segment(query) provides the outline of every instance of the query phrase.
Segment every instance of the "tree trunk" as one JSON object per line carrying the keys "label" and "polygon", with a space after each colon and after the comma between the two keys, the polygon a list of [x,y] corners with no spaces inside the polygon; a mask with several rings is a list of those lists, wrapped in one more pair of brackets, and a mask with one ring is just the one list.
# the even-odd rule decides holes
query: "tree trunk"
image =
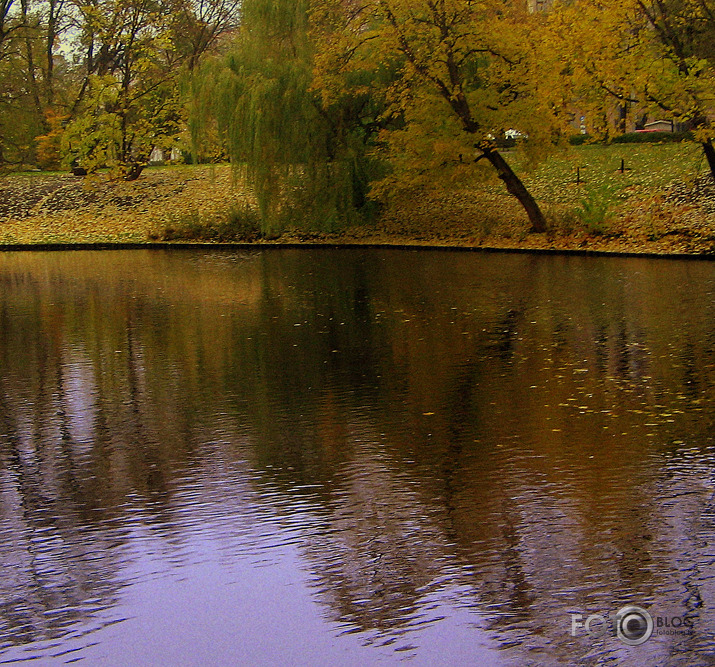
{"label": "tree trunk", "polygon": [[534,233],[542,233],[546,231],[546,221],[536,201],[510,166],[499,152],[493,149],[488,148],[483,150],[483,155],[497,171],[499,178],[503,180],[506,186],[508,192],[517,198],[526,212],[530,221],[532,226],[530,231]]}
{"label": "tree trunk", "polygon": [[128,165],[127,171],[124,175],[124,181],[133,181],[138,179],[144,169],[144,165],[135,162]]}
{"label": "tree trunk", "polygon": [[618,117],[617,128],[620,133],[625,134],[627,130],[628,104],[627,102],[621,102],[618,106]]}
{"label": "tree trunk", "polygon": [[25,36],[26,59],[27,65],[27,72],[29,80],[29,86],[36,112],[38,121],[45,134],[50,130],[45,116],[43,106],[40,100],[33,53],[32,42],[29,31],[28,0],[23,0],[21,4],[22,18],[23,25],[26,27]]}
{"label": "tree trunk", "polygon": [[45,81],[45,102],[48,107],[52,108],[54,104],[54,50],[57,39],[57,32],[58,10],[56,6],[56,0],[50,0],[49,5],[49,13],[47,21],[47,27],[45,49],[46,64]]}
{"label": "tree trunk", "polygon": [[712,176],[715,180],[715,148],[712,143],[713,142],[709,139],[702,143],[703,148],[710,170]]}

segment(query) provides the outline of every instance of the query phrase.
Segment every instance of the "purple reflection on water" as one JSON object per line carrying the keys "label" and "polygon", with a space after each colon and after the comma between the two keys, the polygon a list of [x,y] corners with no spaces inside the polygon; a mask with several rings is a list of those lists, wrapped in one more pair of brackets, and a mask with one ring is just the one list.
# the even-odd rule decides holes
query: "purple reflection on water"
{"label": "purple reflection on water", "polygon": [[[0,256],[0,662],[132,665],[371,665],[667,664],[676,667],[710,666],[715,624],[715,578],[711,546],[715,540],[715,427],[715,264],[513,255],[324,250],[241,253],[216,252],[23,253]],[[655,636],[642,646],[628,647],[614,637],[570,636],[570,614],[609,613],[629,602],[691,620],[694,637]]]}

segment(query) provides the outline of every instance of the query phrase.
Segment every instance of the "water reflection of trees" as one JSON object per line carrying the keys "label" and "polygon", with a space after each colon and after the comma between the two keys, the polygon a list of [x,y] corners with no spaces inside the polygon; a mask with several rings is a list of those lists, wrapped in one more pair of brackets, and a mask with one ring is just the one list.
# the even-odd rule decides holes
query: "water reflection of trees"
{"label": "water reflection of trees", "polygon": [[[564,635],[563,619],[570,609],[603,609],[636,591],[644,601],[664,599],[677,606],[681,587],[698,588],[677,556],[706,500],[707,466],[678,472],[693,491],[681,511],[672,511],[664,476],[685,437],[703,461],[713,433],[703,413],[713,403],[713,302],[691,295],[688,309],[680,306],[678,284],[709,281],[708,265],[674,264],[667,274],[656,263],[514,256],[285,251],[249,255],[156,253],[11,256],[2,259],[0,327],[2,440],[2,552],[5,637],[14,642],[55,634],[102,599],[108,606],[117,592],[110,576],[118,567],[111,545],[128,538],[111,527],[125,514],[128,495],[151,507],[141,519],[172,530],[177,479],[189,471],[213,469],[206,443],[221,440],[226,458],[246,458],[248,466],[290,498],[298,487],[323,509],[315,523],[306,527],[303,554],[317,581],[316,590],[337,619],[383,634],[404,632],[422,618],[421,602],[450,582],[473,591],[459,603],[474,607],[507,641],[525,640],[537,649]],[[226,503],[240,502],[228,485]],[[691,559],[702,557],[693,543]]]}

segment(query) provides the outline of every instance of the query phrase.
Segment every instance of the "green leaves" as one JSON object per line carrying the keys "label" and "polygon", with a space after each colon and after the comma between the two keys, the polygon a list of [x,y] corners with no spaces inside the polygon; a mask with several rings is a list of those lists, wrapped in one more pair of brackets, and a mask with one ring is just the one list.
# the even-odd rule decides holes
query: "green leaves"
{"label": "green leaves", "polygon": [[345,95],[321,95],[315,74],[316,33],[309,31],[308,3],[285,0],[245,0],[242,27],[229,55],[223,60],[210,63],[194,79],[195,106],[192,121],[193,135],[199,143],[204,129],[215,119],[227,146],[234,168],[245,173],[258,198],[264,232],[269,233],[288,227],[331,231],[357,219],[368,212],[365,193],[371,162],[366,151],[377,113],[364,89]]}

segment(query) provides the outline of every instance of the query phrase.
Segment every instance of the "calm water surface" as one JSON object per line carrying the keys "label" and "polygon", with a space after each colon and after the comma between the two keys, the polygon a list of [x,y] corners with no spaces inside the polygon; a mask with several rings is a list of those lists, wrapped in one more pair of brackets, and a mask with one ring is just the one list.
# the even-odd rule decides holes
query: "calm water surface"
{"label": "calm water surface", "polygon": [[[2,253],[0,264],[0,663],[135,665],[714,665],[715,657],[715,263],[654,260],[375,250],[161,251]],[[657,628],[649,641],[631,647],[615,637],[608,623],[592,635],[579,626],[590,614],[612,615],[627,603],[648,609]]]}

